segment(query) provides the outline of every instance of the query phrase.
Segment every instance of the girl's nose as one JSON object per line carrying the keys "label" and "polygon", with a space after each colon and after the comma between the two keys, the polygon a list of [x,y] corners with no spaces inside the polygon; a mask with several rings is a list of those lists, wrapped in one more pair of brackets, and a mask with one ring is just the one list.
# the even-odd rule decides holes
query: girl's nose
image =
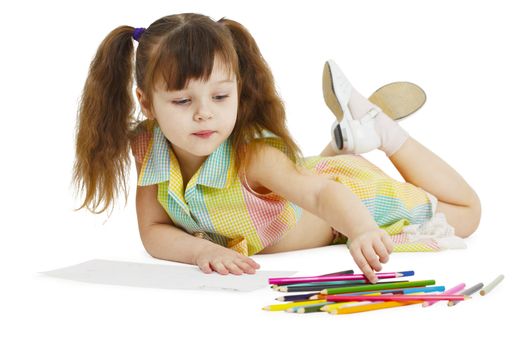
{"label": "girl's nose", "polygon": [[194,119],[199,120],[204,120],[211,119],[213,115],[211,111],[205,102],[200,102],[195,112]]}
{"label": "girl's nose", "polygon": [[206,114],[201,112],[197,112],[195,115],[195,119],[198,120],[207,120],[212,118],[212,115],[209,113]]}

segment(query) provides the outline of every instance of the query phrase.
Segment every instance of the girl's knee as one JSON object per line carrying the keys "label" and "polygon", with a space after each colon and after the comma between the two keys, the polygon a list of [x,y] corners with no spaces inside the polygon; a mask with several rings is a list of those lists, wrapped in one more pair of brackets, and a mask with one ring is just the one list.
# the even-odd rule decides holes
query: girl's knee
{"label": "girl's knee", "polygon": [[479,226],[481,217],[481,205],[479,201],[478,201],[470,206],[465,208],[464,224],[461,230],[457,231],[456,235],[463,238],[469,237],[471,235],[476,231]]}
{"label": "girl's knee", "polygon": [[467,206],[459,206],[439,201],[437,207],[437,212],[441,212],[444,213],[448,223],[455,229],[455,235],[462,238],[466,238],[473,234],[477,229],[479,225],[481,216],[481,205],[478,199]]}

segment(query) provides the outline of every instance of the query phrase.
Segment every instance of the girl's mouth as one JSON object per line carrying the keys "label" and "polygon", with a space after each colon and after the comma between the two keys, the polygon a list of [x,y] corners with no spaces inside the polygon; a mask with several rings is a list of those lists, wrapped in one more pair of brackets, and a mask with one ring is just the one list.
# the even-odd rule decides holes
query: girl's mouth
{"label": "girl's mouth", "polygon": [[209,138],[213,133],[214,135],[215,131],[208,130],[204,130],[192,134],[194,135],[201,138]]}

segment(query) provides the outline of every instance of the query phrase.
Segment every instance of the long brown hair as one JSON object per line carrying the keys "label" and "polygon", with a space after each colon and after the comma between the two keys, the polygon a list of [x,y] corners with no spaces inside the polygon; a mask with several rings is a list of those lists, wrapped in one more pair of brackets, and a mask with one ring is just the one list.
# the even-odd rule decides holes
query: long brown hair
{"label": "long brown hair", "polygon": [[229,69],[237,76],[239,96],[237,121],[230,137],[235,154],[235,167],[238,172],[250,160],[255,149],[247,146],[252,143],[263,130],[268,130],[281,139],[293,161],[298,162],[302,157],[301,152],[286,128],[284,104],[276,92],[273,76],[254,39],[244,26],[237,22],[223,18],[216,22],[204,15],[187,13],[163,17],[151,24],[141,35],[135,57],[132,37],[135,29],[129,26],[121,26],[110,32],[101,44],[91,64],[79,107],[76,140],[76,158],[73,177],[77,190],[84,192],[84,200],[79,209],[84,207],[93,212],[100,213],[108,209],[121,191],[128,195],[126,178],[130,163],[130,143],[137,120],[134,116],[135,108],[132,95],[133,63],[135,58],[135,75],[137,87],[144,91],[145,107],[151,107],[152,95],[157,83],[164,82],[169,90],[181,90],[193,79],[209,80],[216,57],[229,64]]}

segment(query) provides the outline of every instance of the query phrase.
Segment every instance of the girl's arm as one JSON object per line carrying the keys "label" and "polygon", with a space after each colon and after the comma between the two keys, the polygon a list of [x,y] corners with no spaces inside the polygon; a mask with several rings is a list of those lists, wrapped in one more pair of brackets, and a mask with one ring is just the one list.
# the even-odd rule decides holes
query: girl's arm
{"label": "girl's arm", "polygon": [[[136,203],[137,215],[140,235],[145,249],[154,258],[196,265],[204,272],[209,273],[216,271],[222,274],[234,273],[232,274],[253,273],[260,267],[255,261],[232,250],[216,244],[205,239],[197,238],[181,229],[174,226],[170,218],[157,200],[157,186],[137,186]],[[136,165],[140,171],[140,164]]]}
{"label": "girl's arm", "polygon": [[350,250],[357,264],[372,282],[376,280],[373,270],[379,271],[381,267],[380,262],[386,262],[393,247],[391,240],[387,233],[380,229],[363,203],[352,191],[342,184],[312,173],[306,169],[300,168],[288,159],[285,154],[273,147],[264,145],[257,150],[255,157],[247,169],[247,177],[255,187],[264,187],[282,196],[326,221],[332,227],[349,237],[351,242]]}
{"label": "girl's arm", "polygon": [[151,256],[159,259],[175,261],[190,264],[194,264],[196,251],[211,243],[207,240],[199,239],[174,226],[170,219],[156,198],[157,192],[157,185],[142,187],[144,186],[137,186],[136,204],[137,216],[140,236],[145,249]]}

